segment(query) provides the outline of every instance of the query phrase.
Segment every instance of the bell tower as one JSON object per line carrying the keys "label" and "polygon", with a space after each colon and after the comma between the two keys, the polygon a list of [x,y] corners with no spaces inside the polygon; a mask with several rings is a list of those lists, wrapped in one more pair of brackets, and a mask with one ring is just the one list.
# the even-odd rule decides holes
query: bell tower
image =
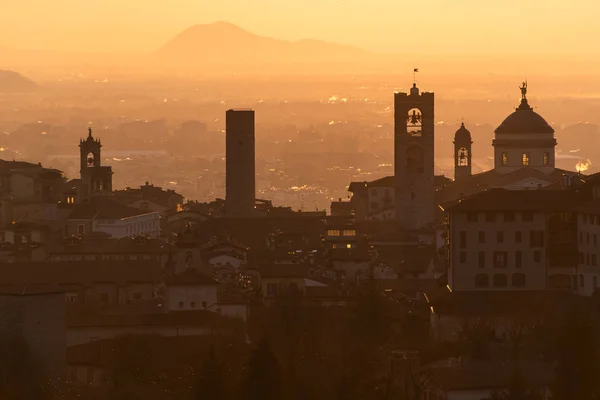
{"label": "bell tower", "polygon": [[472,176],[472,141],[470,132],[466,128],[463,122],[460,128],[456,131],[454,139],[454,153],[455,181],[459,181],[467,179]]}
{"label": "bell tower", "polygon": [[92,135],[92,129],[88,128],[88,135],[86,139],[80,139],[80,165],[81,187],[79,197],[83,200],[88,200],[92,195],[99,194],[104,194],[112,192],[112,168],[109,166],[101,166],[101,144],[100,139],[95,139]]}
{"label": "bell tower", "polygon": [[435,206],[434,167],[434,94],[430,92],[420,92],[415,82],[409,93],[395,93],[394,97],[395,185],[396,218],[402,228],[411,231],[434,227],[435,220],[434,216]]}

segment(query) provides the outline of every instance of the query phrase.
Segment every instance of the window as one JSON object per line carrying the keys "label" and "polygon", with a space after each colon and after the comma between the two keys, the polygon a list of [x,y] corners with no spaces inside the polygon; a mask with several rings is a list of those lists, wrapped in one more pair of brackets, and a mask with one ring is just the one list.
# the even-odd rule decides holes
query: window
{"label": "window", "polygon": [[522,231],[516,231],[515,234],[515,243],[521,243],[522,241]]}
{"label": "window", "polygon": [[479,243],[485,243],[485,232],[483,231],[479,231],[478,233],[478,237]]}
{"label": "window", "polygon": [[541,252],[539,250],[535,250],[537,251],[534,251],[534,262],[541,262]]}
{"label": "window", "polygon": [[459,237],[459,244],[460,248],[466,248],[467,246],[467,236],[466,231],[461,231]]}
{"label": "window", "polygon": [[593,234],[593,245],[597,245],[597,235],[595,234]]}
{"label": "window", "polygon": [[594,289],[597,288],[597,278],[595,275],[593,278],[593,287]]}
{"label": "window", "polygon": [[328,236],[340,236],[340,230],[328,230]]}
{"label": "window", "polygon": [[522,165],[524,166],[528,166],[529,164],[529,155],[527,153],[523,153],[522,156]]}
{"label": "window", "polygon": [[526,286],[526,278],[525,274],[521,273],[516,273],[512,275],[512,286],[517,287],[522,287]]}
{"label": "window", "polygon": [[582,289],[584,286],[584,276],[580,274],[579,277],[579,285]]}
{"label": "window", "polygon": [[108,294],[106,293],[100,293],[98,297],[99,303],[102,304],[108,304],[109,300]]}
{"label": "window", "polygon": [[507,252],[497,251],[498,252],[494,252],[494,268],[506,268],[507,266]]}
{"label": "window", "polygon": [[543,164],[544,166],[548,166],[550,163],[550,154],[547,152],[546,151],[543,155]]}
{"label": "window", "polygon": [[579,232],[579,241],[582,245],[583,243],[583,232]]}
{"label": "window", "polygon": [[274,283],[268,283],[267,286],[267,295],[270,296],[275,296],[277,293],[277,285]]}
{"label": "window", "polygon": [[596,266],[597,264],[597,258],[595,253],[591,254],[591,264],[592,266]]}
{"label": "window", "polygon": [[85,234],[85,225],[83,224],[78,224],[78,234],[82,235]]}
{"label": "window", "polygon": [[585,260],[585,256],[583,252],[579,252],[579,263],[580,265],[584,264]]}
{"label": "window", "polygon": [[181,308],[179,309],[184,308],[184,302],[180,301],[178,304],[178,307]]}
{"label": "window", "polygon": [[588,253],[586,253],[586,263],[584,264],[589,265],[590,265],[590,254]]}
{"label": "window", "polygon": [[504,274],[495,274],[493,278],[493,286],[497,288],[507,287],[507,276]]}
{"label": "window", "polygon": [[485,215],[486,222],[495,222],[496,220],[496,214],[492,212],[487,212]]}
{"label": "window", "polygon": [[480,288],[485,288],[489,287],[489,276],[486,274],[476,274],[475,277],[475,287]]}
{"label": "window", "polygon": [[497,231],[497,242],[499,243],[503,243],[504,241],[504,236],[502,231]]}
{"label": "window", "polygon": [[459,253],[459,259],[460,263],[466,263],[467,261],[467,253],[463,251]]}
{"label": "window", "polygon": [[505,212],[504,215],[504,222],[513,222],[515,219],[515,213],[513,212]]}
{"label": "window", "polygon": [[75,303],[78,301],[78,297],[79,297],[77,293],[67,293],[65,299],[67,303]]}
{"label": "window", "polygon": [[348,249],[352,249],[352,244],[348,243],[347,245],[346,243],[346,248]]}
{"label": "window", "polygon": [[195,300],[194,302],[193,300],[190,304],[191,309],[192,308],[195,308],[196,306]]}
{"label": "window", "polygon": [[508,164],[508,158],[507,153],[502,153],[502,165],[505,166]]}
{"label": "window", "polygon": [[533,217],[533,213],[531,212],[524,212],[522,215],[522,220],[525,222],[532,222],[534,218]]}
{"label": "window", "polygon": [[531,247],[543,247],[544,245],[544,232],[542,231],[531,231],[530,234],[530,243]]}
{"label": "window", "polygon": [[516,251],[515,254],[515,268],[522,268],[522,252],[520,251]]}
{"label": "window", "polygon": [[478,267],[481,268],[485,268],[485,252],[481,251],[478,254]]}
{"label": "window", "polygon": [[474,212],[468,212],[467,215],[467,221],[470,222],[478,222],[478,213]]}
{"label": "window", "polygon": [[343,236],[356,236],[356,231],[354,230],[343,230]]}

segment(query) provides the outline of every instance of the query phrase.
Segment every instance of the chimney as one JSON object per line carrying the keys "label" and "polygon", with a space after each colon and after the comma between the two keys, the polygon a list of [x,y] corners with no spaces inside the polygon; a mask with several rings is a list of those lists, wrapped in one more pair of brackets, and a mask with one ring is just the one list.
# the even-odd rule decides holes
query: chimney
{"label": "chimney", "polygon": [[572,188],[572,175],[567,174],[563,174],[563,184],[565,188]]}

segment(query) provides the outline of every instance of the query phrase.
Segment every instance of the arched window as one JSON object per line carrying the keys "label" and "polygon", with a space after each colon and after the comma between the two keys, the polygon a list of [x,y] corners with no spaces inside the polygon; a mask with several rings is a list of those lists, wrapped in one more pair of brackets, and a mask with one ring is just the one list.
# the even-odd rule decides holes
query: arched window
{"label": "arched window", "polygon": [[414,109],[409,110],[407,117],[407,133],[413,136],[422,136],[422,115],[421,111],[417,108],[412,108]]}
{"label": "arched window", "polygon": [[457,166],[468,166],[469,164],[469,154],[468,149],[464,148],[466,147],[461,147],[457,152]]}
{"label": "arched window", "polygon": [[507,275],[505,274],[495,274],[493,278],[493,286],[496,288],[500,288],[507,287]]}
{"label": "arched window", "polygon": [[486,274],[476,274],[475,277],[475,287],[480,288],[485,288],[489,287],[489,276]]}
{"label": "arched window", "polygon": [[521,273],[516,273],[512,275],[512,286],[517,287],[522,287],[526,286],[526,278],[525,274]]}
{"label": "arched window", "polygon": [[502,165],[505,166],[508,164],[508,157],[507,153],[502,153]]}

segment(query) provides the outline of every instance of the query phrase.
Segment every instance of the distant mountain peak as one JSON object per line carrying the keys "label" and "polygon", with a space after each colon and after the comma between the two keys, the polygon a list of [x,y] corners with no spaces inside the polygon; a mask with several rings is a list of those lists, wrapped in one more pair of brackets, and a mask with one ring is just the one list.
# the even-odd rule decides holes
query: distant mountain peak
{"label": "distant mountain peak", "polygon": [[312,39],[305,39],[295,42],[261,36],[255,34],[227,21],[219,21],[212,23],[195,25],[186,29],[167,42],[157,53],[161,59],[171,63],[194,64],[231,64],[294,63],[345,62],[351,60],[363,60],[366,52],[360,49],[350,46]]}
{"label": "distant mountain peak", "polygon": [[37,85],[31,80],[22,75],[17,72],[10,70],[0,70],[0,92],[14,92],[29,91],[37,88]]}

